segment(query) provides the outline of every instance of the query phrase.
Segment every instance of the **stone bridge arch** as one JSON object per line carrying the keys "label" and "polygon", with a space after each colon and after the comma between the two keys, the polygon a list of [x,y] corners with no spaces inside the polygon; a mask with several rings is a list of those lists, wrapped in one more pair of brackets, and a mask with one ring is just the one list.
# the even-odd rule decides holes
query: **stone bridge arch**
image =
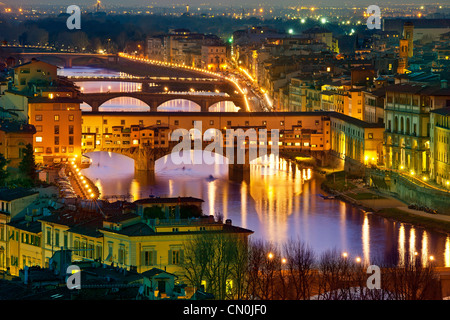
{"label": "stone bridge arch", "polygon": [[178,94],[147,93],[144,92],[111,92],[107,93],[94,93],[80,94],[79,98],[86,103],[91,106],[93,112],[99,112],[99,107],[106,102],[114,98],[125,97],[131,97],[140,100],[145,103],[150,107],[150,111],[157,111],[158,107],[162,104],[172,100],[188,100],[200,106],[200,111],[204,112],[208,112],[210,106],[222,101],[232,101],[235,105],[239,105],[239,107],[243,108],[244,101],[245,97],[239,98],[224,96],[218,96]]}
{"label": "stone bridge arch", "polygon": [[[111,152],[126,156],[134,160],[134,165],[135,171],[142,171],[153,172],[154,175],[156,161],[165,157],[171,154],[174,147],[179,143],[171,140],[168,147],[163,148],[141,147],[138,146],[126,148],[116,147],[104,147],[100,149],[88,151],[91,152],[100,151]],[[201,141],[202,147],[202,162],[204,158],[203,152],[207,151],[211,152],[212,157],[217,155],[225,157],[222,164],[228,164],[228,174],[230,180],[240,181],[249,179],[251,161],[259,158],[257,155],[255,159],[250,159],[250,153],[248,149],[245,149],[245,164],[238,164],[237,155],[238,154],[236,145],[235,144],[233,153],[234,159],[230,163],[230,158],[226,151],[225,145],[223,148],[223,154],[216,152],[218,150],[210,151],[205,148],[211,144],[211,141]],[[191,150],[195,150],[195,141],[191,140]]]}

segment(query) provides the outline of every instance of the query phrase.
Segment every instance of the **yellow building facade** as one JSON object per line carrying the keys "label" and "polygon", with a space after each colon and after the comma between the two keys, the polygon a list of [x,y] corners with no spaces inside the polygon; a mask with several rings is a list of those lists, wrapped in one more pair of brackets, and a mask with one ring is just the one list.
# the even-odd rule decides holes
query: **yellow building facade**
{"label": "yellow building facade", "polygon": [[430,116],[431,129],[430,134],[431,148],[430,152],[431,164],[430,173],[431,177],[430,178],[434,180],[439,184],[450,189],[450,107],[447,107],[431,111]]}

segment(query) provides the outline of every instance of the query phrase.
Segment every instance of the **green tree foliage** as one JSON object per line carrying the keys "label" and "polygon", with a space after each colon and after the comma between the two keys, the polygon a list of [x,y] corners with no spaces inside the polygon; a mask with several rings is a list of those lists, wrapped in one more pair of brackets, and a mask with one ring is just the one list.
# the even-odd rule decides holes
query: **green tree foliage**
{"label": "green tree foliage", "polygon": [[198,217],[202,216],[202,212],[201,208],[195,205],[184,205],[180,206],[180,218],[185,219],[194,217]]}
{"label": "green tree foliage", "polygon": [[22,173],[33,182],[36,182],[37,178],[36,166],[34,154],[32,145],[31,144],[27,144],[24,150],[24,156],[20,164],[19,163],[19,168]]}
{"label": "green tree foliage", "polygon": [[156,218],[160,219],[164,219],[164,212],[163,212],[161,207],[157,206],[151,206],[153,207],[148,207],[144,209],[144,217],[148,219],[156,219]]}

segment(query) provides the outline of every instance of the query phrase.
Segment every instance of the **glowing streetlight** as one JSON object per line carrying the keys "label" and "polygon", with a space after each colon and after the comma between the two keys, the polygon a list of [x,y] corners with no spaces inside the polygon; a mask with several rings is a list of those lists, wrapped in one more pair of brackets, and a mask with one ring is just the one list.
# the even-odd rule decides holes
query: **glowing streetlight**
{"label": "glowing streetlight", "polygon": [[360,263],[361,262],[361,258],[359,257],[358,257],[355,259],[357,263]]}
{"label": "glowing streetlight", "polygon": [[435,260],[434,259],[434,256],[430,256],[429,259],[431,261]]}
{"label": "glowing streetlight", "polygon": [[281,262],[283,263],[281,264],[286,264],[287,263],[287,259],[286,258],[282,258]]}
{"label": "glowing streetlight", "polygon": [[348,257],[348,253],[347,252],[343,252],[342,255],[345,259],[346,258]]}
{"label": "glowing streetlight", "polygon": [[274,257],[273,253],[270,252],[268,255],[268,258],[271,259]]}

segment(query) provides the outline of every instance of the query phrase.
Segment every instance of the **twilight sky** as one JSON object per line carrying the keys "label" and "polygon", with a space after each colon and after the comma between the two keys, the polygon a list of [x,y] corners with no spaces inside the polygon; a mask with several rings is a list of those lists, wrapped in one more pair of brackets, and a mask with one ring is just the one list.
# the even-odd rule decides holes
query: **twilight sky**
{"label": "twilight sky", "polygon": [[[163,6],[167,6],[175,4],[188,4],[192,6],[209,3],[212,7],[218,4],[222,6],[231,6],[235,7],[240,6],[257,6],[260,4],[274,6],[274,1],[260,0],[129,0],[125,1],[121,0],[102,0],[102,4],[106,6],[110,5],[143,6],[148,5]],[[303,5],[307,6],[312,5],[318,6],[322,5],[341,6],[346,4],[350,6],[359,6],[373,4],[381,6],[387,6],[390,4],[418,4],[423,5],[440,3],[444,5],[448,4],[447,0],[359,0],[351,0],[347,1],[337,0],[306,0],[302,1],[288,0],[280,0],[276,2],[278,6],[287,5],[294,5],[299,6]],[[97,0],[12,0],[2,0],[3,3],[11,6],[43,4],[53,4],[68,5],[73,4],[83,6],[93,5]]]}

